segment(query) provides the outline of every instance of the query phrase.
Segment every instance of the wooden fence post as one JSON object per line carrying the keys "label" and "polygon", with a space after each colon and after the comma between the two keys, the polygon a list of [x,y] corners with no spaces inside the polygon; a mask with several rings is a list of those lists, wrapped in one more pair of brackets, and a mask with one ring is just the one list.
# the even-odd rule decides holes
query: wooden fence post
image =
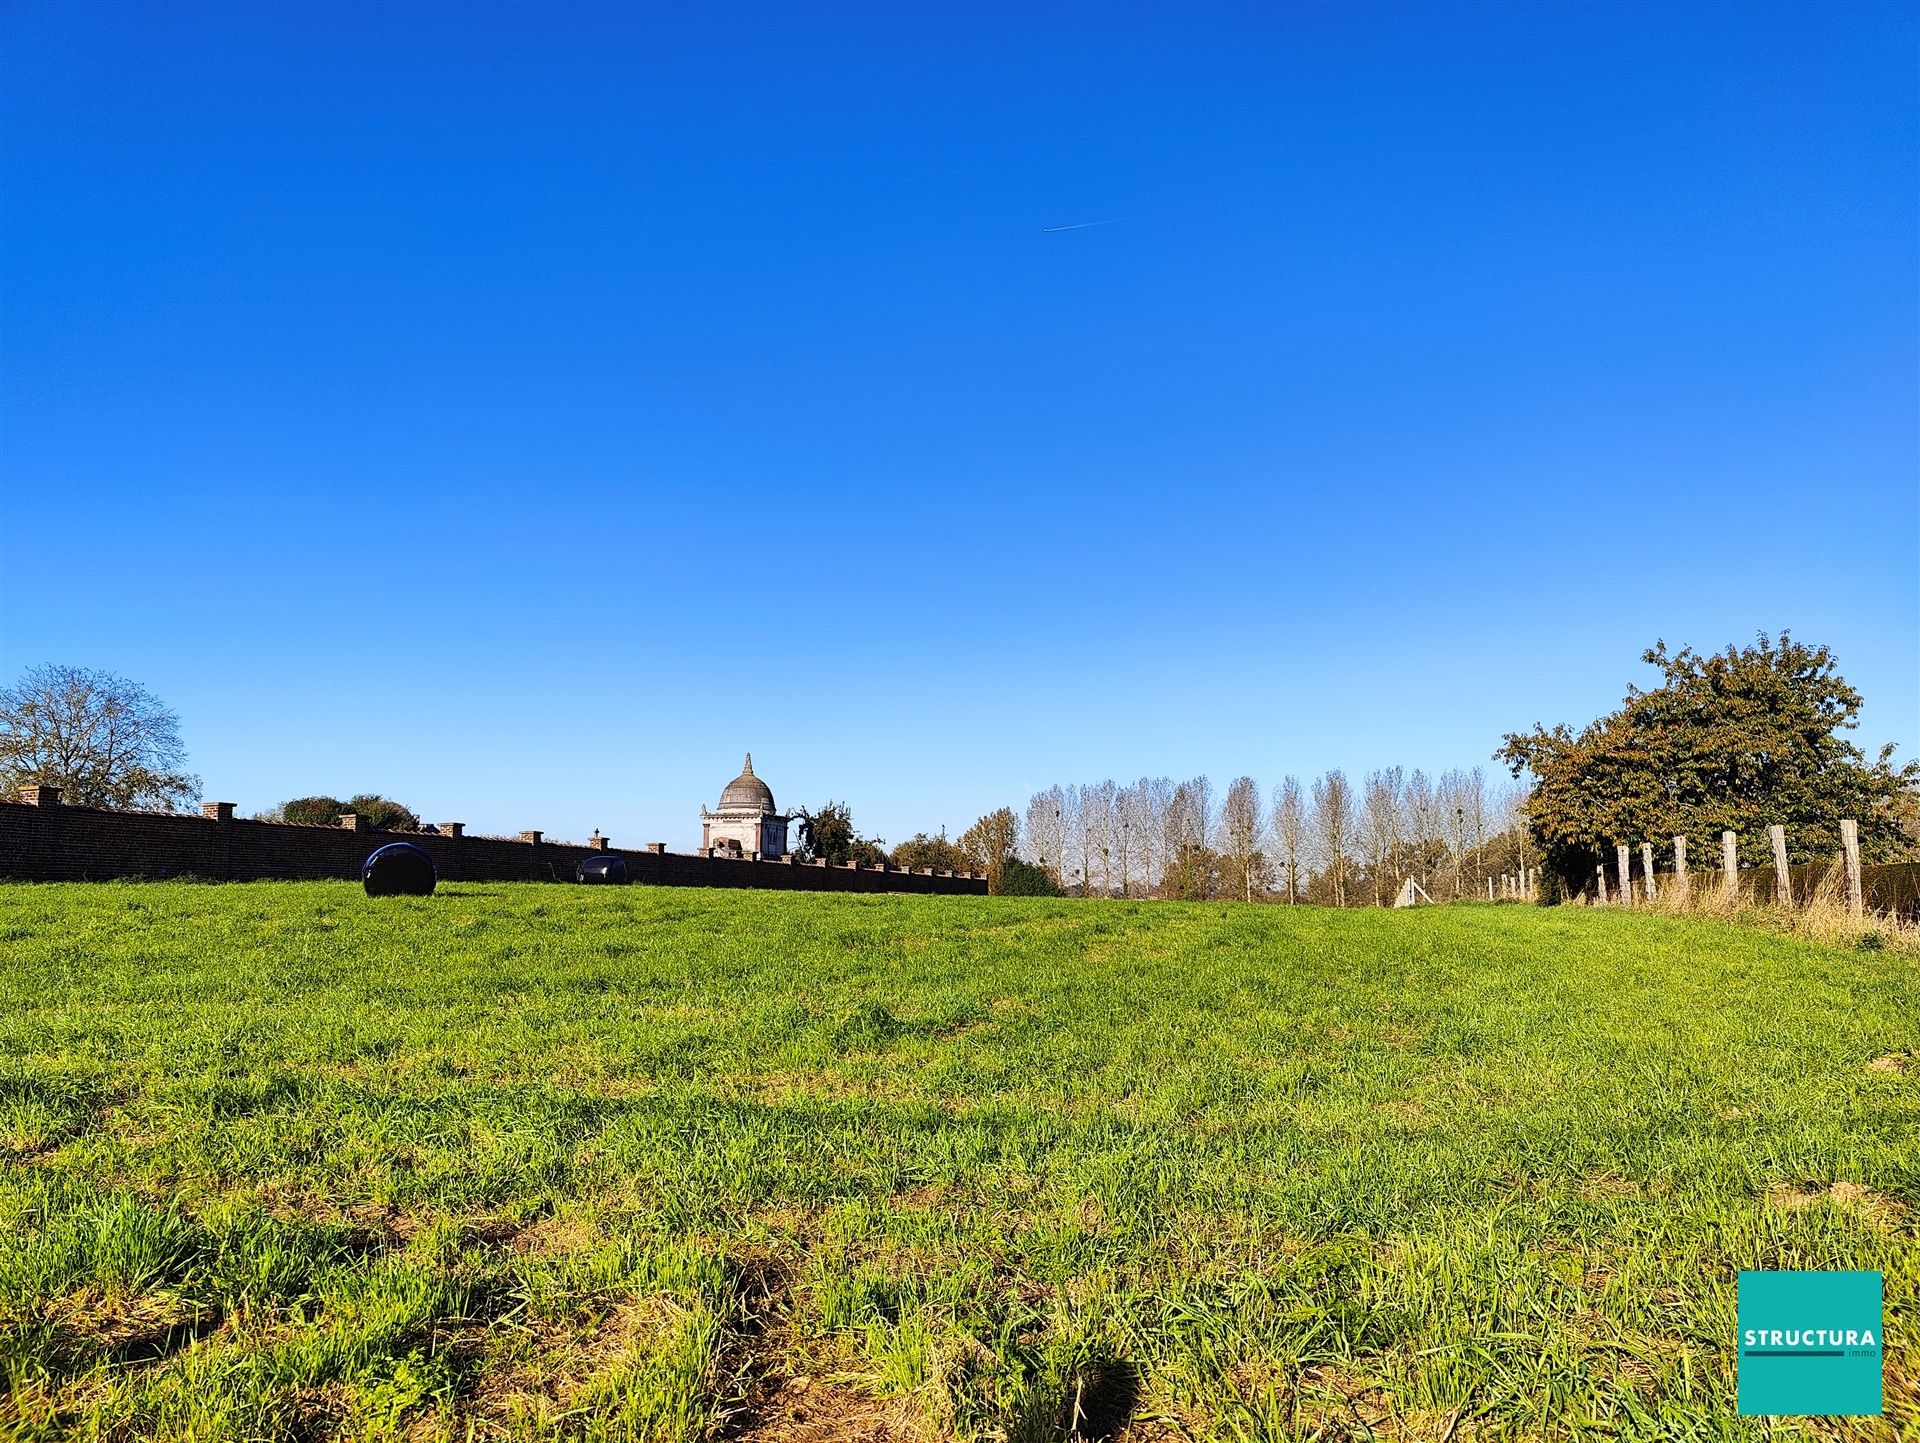
{"label": "wooden fence post", "polygon": [[1607,892],[1606,869],[1603,863],[1596,865],[1596,893],[1598,902],[1603,904],[1608,901]]}
{"label": "wooden fence post", "polygon": [[1788,865],[1784,826],[1775,823],[1767,828],[1772,850],[1776,878],[1775,903],[1791,907],[1794,903],[1790,870]]}
{"label": "wooden fence post", "polygon": [[1680,899],[1685,900],[1689,894],[1690,886],[1687,870],[1687,839],[1685,835],[1675,835],[1673,839],[1676,892]]}
{"label": "wooden fence post", "polygon": [[1723,830],[1721,837],[1723,880],[1723,890],[1728,898],[1737,900],[1739,888],[1738,879],[1738,862],[1736,834],[1733,830]]}
{"label": "wooden fence post", "polygon": [[1631,851],[1628,844],[1618,843],[1616,847],[1619,901],[1625,905],[1631,905],[1633,901],[1633,886],[1631,876]]}
{"label": "wooden fence post", "polygon": [[1848,883],[1850,915],[1857,919],[1862,917],[1864,912],[1862,867],[1858,836],[1857,820],[1843,819],[1840,823],[1840,831]]}
{"label": "wooden fence post", "polygon": [[1654,870],[1653,848],[1651,843],[1643,841],[1641,845],[1645,893],[1647,900],[1652,901],[1657,899],[1658,891]]}

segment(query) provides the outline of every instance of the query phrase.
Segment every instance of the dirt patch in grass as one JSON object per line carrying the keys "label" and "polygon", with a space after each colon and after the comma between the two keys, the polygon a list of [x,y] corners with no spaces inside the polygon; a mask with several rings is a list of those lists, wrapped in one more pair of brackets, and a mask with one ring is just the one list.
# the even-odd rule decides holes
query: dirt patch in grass
{"label": "dirt patch in grass", "polygon": [[526,1223],[511,1219],[495,1217],[474,1217],[460,1220],[457,1225],[459,1241],[464,1244],[475,1245],[490,1249],[514,1248],[519,1251],[519,1240],[529,1229]]}
{"label": "dirt patch in grass", "polygon": [[1912,1064],[1911,1056],[1905,1053],[1890,1053],[1874,1059],[1867,1064],[1866,1070],[1878,1073],[1896,1073],[1908,1070]]}
{"label": "dirt patch in grass", "polygon": [[949,1189],[943,1184],[921,1184],[894,1195],[896,1205],[912,1209],[929,1210],[939,1207],[950,1200]]}
{"label": "dirt patch in grass", "polygon": [[433,1345],[462,1359],[471,1375],[471,1386],[458,1405],[458,1428],[482,1437],[532,1423],[550,1422],[569,1413],[588,1393],[596,1375],[642,1345],[647,1338],[670,1324],[675,1304],[662,1294],[625,1298],[594,1319],[531,1320],[505,1331],[483,1319],[436,1331]]}
{"label": "dirt patch in grass", "polygon": [[215,1311],[192,1308],[171,1294],[110,1295],[89,1287],[51,1302],[44,1317],[59,1339],[59,1352],[76,1362],[102,1357],[117,1363],[134,1365],[159,1361],[217,1330],[222,1320]]}
{"label": "dirt patch in grass", "polygon": [[1062,1428],[1068,1437],[1095,1443],[1127,1437],[1142,1397],[1143,1381],[1138,1371],[1129,1363],[1117,1359],[1093,1363],[1073,1378]]}
{"label": "dirt patch in grass", "polygon": [[731,1443],[903,1443],[914,1436],[902,1421],[898,1408],[848,1385],[805,1376],[772,1380],[732,1417],[720,1435]]}
{"label": "dirt patch in grass", "polygon": [[1800,1211],[1824,1200],[1844,1211],[1860,1217],[1878,1227],[1890,1227],[1898,1223],[1907,1211],[1905,1205],[1891,1196],[1849,1181],[1839,1181],[1826,1188],[1816,1183],[1780,1183],[1769,1189],[1766,1198],[1767,1204],[1789,1211]]}
{"label": "dirt patch in grass", "polygon": [[1601,1172],[1585,1175],[1576,1189],[1578,1193],[1584,1199],[1596,1201],[1606,1199],[1637,1196],[1643,1192],[1642,1185],[1633,1180],[1616,1174]]}
{"label": "dirt patch in grass", "polygon": [[1391,1398],[1374,1379],[1336,1364],[1317,1364],[1301,1369],[1297,1385],[1297,1397],[1306,1415],[1337,1426],[1341,1423],[1356,1424],[1369,1431],[1388,1423],[1395,1413]]}
{"label": "dirt patch in grass", "polygon": [[591,1219],[579,1213],[567,1213],[552,1216],[517,1230],[510,1238],[511,1251],[518,1253],[565,1254],[584,1251],[594,1245],[599,1236]]}

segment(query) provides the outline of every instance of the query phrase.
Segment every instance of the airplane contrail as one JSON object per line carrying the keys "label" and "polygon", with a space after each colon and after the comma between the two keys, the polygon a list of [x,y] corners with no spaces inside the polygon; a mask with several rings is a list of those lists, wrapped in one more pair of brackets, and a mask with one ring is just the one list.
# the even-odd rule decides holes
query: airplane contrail
{"label": "airplane contrail", "polygon": [[1041,227],[1042,233],[1053,233],[1116,223],[1116,220],[1110,219],[1059,226]]}

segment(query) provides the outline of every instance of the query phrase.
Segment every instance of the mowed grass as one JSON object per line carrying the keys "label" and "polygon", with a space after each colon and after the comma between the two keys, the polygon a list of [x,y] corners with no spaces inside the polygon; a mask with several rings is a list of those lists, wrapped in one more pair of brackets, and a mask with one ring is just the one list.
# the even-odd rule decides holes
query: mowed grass
{"label": "mowed grass", "polygon": [[[1889,1408],[1914,1427],[1915,1206],[1920,1204],[1920,991],[1911,959],[1624,911],[1492,907],[1344,912],[1266,907],[474,885],[375,903],[347,884],[0,886],[0,1433],[23,1438],[932,1438],[1757,1437],[1764,1425],[1734,1417],[1735,1277],[1740,1268],[1874,1268],[1886,1273]],[[1872,1425],[1773,1423],[1783,1435]]]}

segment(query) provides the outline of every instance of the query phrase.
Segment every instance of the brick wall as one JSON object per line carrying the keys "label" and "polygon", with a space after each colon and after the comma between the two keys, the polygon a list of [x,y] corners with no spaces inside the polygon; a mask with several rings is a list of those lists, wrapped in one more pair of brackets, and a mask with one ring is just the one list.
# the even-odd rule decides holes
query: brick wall
{"label": "brick wall", "polygon": [[63,806],[54,788],[25,788],[18,800],[0,800],[0,879],[43,881],[191,876],[223,880],[359,879],[364,859],[377,847],[396,840],[414,842],[432,855],[442,881],[574,881],[576,863],[588,856],[624,857],[633,883],[654,885],[781,888],[799,890],[985,895],[988,885],[984,876],[883,867],[837,866],[613,848],[602,837],[586,844],[547,841],[538,831],[511,838],[467,836],[457,823],[424,834],[365,830],[362,819],[344,817],[339,827],[304,826],[237,819],[230,803],[209,803],[201,816],[139,813]]}

